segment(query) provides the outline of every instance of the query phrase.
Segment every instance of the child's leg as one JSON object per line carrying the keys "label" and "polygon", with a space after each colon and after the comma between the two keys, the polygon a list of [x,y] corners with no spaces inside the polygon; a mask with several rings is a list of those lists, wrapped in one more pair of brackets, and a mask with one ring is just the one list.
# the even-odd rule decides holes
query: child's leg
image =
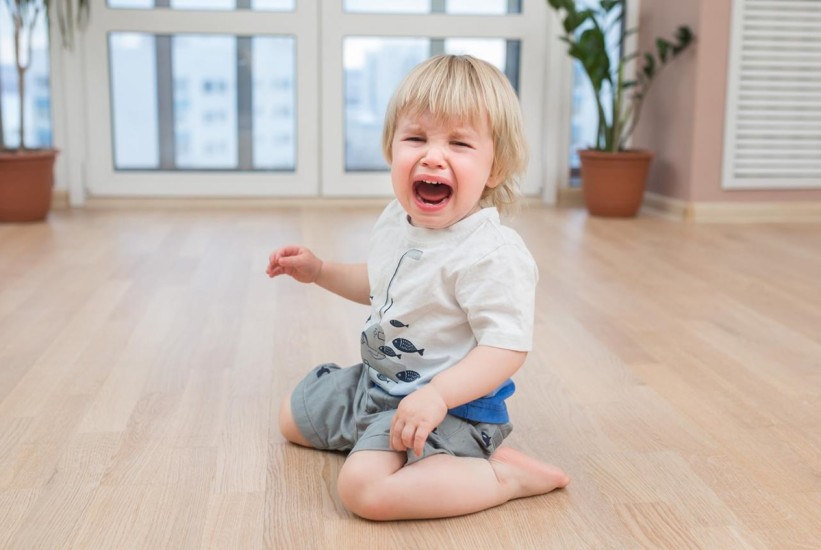
{"label": "child's leg", "polygon": [[285,439],[293,443],[306,447],[313,447],[309,441],[304,437],[296,425],[291,409],[291,403],[292,393],[290,393],[282,400],[279,411],[279,427],[282,434]]}
{"label": "child's leg", "polygon": [[518,451],[505,447],[497,450],[489,459],[458,457],[444,454],[432,455],[404,468],[406,453],[383,451],[362,451],[354,453],[347,459],[339,475],[338,486],[340,498],[351,511],[364,518],[375,520],[418,519],[447,517],[467,514],[487,509],[517,498],[543,494],[567,485],[570,479],[558,468],[531,458]]}

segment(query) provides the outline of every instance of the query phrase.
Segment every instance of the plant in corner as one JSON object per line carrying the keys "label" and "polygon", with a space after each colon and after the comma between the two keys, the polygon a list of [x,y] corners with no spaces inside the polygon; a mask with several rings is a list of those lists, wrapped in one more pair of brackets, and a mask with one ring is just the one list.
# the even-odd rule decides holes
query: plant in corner
{"label": "plant in corner", "polygon": [[[579,152],[582,166],[582,189],[587,207],[592,215],[627,217],[635,216],[641,206],[647,174],[653,153],[626,149],[626,144],[639,119],[643,103],[656,76],[693,43],[694,35],[688,26],[679,26],[673,42],[660,37],[656,41],[656,51],[641,55],[637,52],[624,52],[625,38],[637,31],[625,27],[625,0],[600,0],[599,5],[591,7],[580,6],[573,0],[546,0],[560,17],[564,33],[560,40],[567,42],[569,55],[580,62],[593,88],[598,114],[597,142],[588,149]],[[620,52],[617,62],[613,62],[608,54],[608,39],[613,34],[617,35]],[[626,66],[637,58],[640,65],[634,78],[627,78]]]}
{"label": "plant in corner", "polygon": [[15,60],[18,78],[19,116],[19,141],[17,150],[0,149],[0,222],[18,222],[39,221],[45,219],[50,208],[53,183],[53,169],[57,149],[30,149],[25,146],[25,120],[24,116],[26,91],[26,73],[31,65],[33,30],[42,14],[46,19],[47,27],[55,17],[61,33],[63,47],[70,49],[73,43],[74,29],[83,27],[88,20],[90,0],[4,0],[12,22]]}

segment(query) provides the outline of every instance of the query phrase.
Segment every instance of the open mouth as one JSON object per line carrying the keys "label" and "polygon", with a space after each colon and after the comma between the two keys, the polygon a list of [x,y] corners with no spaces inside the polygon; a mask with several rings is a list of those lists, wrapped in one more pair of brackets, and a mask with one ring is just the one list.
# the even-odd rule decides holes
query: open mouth
{"label": "open mouth", "polygon": [[414,193],[416,197],[421,203],[429,205],[437,205],[442,204],[450,198],[453,192],[451,186],[445,183],[424,180],[414,181],[413,187]]}

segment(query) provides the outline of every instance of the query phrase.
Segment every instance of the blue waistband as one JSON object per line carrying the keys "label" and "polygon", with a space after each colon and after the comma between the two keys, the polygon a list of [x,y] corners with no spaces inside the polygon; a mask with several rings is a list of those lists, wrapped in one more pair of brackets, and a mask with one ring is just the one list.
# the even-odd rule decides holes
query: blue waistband
{"label": "blue waistband", "polygon": [[509,379],[492,393],[488,395],[454,408],[448,411],[451,415],[468,420],[479,422],[494,423],[502,423],[509,422],[509,417],[505,401],[509,397],[515,392],[515,384]]}

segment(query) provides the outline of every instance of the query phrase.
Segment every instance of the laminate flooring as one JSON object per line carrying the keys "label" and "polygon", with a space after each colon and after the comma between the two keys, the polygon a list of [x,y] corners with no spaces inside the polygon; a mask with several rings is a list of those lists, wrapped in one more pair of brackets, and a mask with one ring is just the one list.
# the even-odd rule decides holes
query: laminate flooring
{"label": "laminate flooring", "polygon": [[297,207],[261,209],[129,209],[54,211],[46,224],[0,225],[0,548],[620,548],[821,548],[821,225],[691,225],[650,217],[627,220],[592,219],[580,210],[528,207],[512,223],[528,244],[540,267],[534,349],[515,379],[519,389],[509,403],[515,427],[508,444],[565,468],[573,480],[567,489],[461,518],[379,524],[358,519],[342,508],[334,484],[344,456],[298,448],[283,441],[275,424],[279,400],[309,368],[321,362],[356,363],[365,308],[285,278],[270,280],[263,274],[268,253],[279,244],[299,242],[331,260],[363,262],[376,208]]}

